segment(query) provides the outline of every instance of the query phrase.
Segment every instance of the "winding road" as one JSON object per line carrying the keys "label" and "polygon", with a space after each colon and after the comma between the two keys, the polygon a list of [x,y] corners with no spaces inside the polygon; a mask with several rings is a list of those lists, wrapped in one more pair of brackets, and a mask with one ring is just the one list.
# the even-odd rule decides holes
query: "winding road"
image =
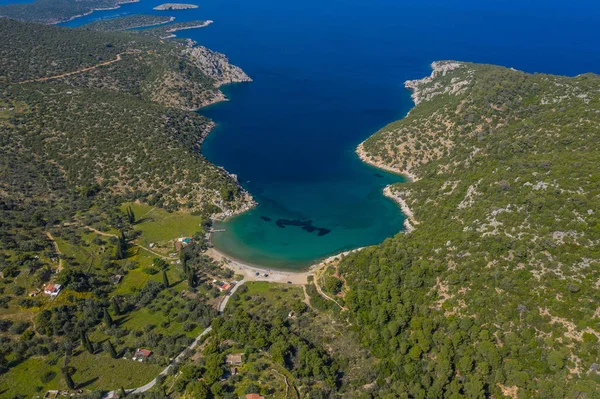
{"label": "winding road", "polygon": [[122,60],[122,55],[129,54],[136,54],[140,51],[131,50],[133,51],[128,51],[117,54],[116,59],[107,61],[92,66],[80,69],[75,71],[67,72],[62,74],[46,77],[41,78],[22,81],[16,84],[22,84],[40,82],[44,82],[50,80],[57,79],[78,74],[93,70],[99,67],[106,66],[118,62]]}
{"label": "winding road", "polygon": [[[127,394],[136,394],[145,392],[153,388],[156,384],[159,377],[165,375],[176,365],[185,359],[187,351],[194,349],[200,342],[203,337],[212,331],[212,327],[209,326],[199,334],[193,342],[175,358],[171,362],[166,368],[162,370],[156,378],[144,385],[140,387],[127,389],[125,390]],[[228,302],[231,297],[242,285],[246,283],[245,279],[237,283],[224,298],[219,307],[219,312],[223,312],[225,309]],[[120,391],[111,391],[104,397],[112,397]]]}

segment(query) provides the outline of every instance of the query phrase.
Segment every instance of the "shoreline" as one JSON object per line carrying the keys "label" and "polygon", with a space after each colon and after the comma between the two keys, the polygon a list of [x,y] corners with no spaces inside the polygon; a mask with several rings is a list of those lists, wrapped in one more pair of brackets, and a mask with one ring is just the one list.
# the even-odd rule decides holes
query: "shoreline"
{"label": "shoreline", "polygon": [[[202,28],[206,27],[210,25],[215,22],[212,20],[207,20],[197,25],[183,27],[168,29],[167,28],[166,33],[170,33],[173,34],[167,37],[161,37],[162,40],[170,38],[177,37],[174,33],[179,31],[191,29],[195,29]],[[172,18],[171,22],[176,19],[174,18],[176,17],[170,17]]]}
{"label": "shoreline", "polygon": [[401,194],[395,194],[392,192],[391,185],[389,185],[384,188],[383,192],[384,196],[388,197],[398,204],[402,212],[406,217],[403,223],[405,229],[405,233],[409,233],[413,231],[419,223],[416,219],[411,209],[408,205],[404,198],[402,198]]}
{"label": "shoreline", "polygon": [[118,1],[114,7],[100,8],[91,9],[90,11],[85,13],[76,15],[71,17],[53,22],[47,23],[50,25],[57,25],[62,23],[69,22],[75,19],[83,17],[91,14],[96,11],[106,11],[118,9],[124,4],[135,3],[142,1],[140,0],[121,0],[123,1]]}
{"label": "shoreline", "polygon": [[[299,271],[286,270],[254,265],[235,258],[217,249],[213,246],[204,253],[215,261],[222,264],[225,267],[231,270],[235,273],[243,275],[245,281],[262,281],[274,283],[290,283],[293,285],[307,285],[309,276],[315,276],[317,271],[328,265],[332,262],[352,253],[362,250],[368,247],[362,247],[342,252],[322,259],[311,265],[306,269]],[[265,272],[269,277],[264,277]],[[257,277],[256,273],[260,274]]]}
{"label": "shoreline", "polygon": [[364,149],[364,140],[356,147],[355,152],[361,161],[372,166],[386,171],[395,174],[405,177],[409,182],[414,182],[419,180],[419,178],[408,170],[400,170],[396,168],[374,161],[367,153]]}

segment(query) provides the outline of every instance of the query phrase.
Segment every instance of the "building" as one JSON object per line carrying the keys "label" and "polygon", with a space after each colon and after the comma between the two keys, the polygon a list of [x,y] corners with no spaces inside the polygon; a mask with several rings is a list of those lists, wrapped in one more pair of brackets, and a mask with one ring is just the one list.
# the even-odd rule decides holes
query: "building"
{"label": "building", "polygon": [[146,349],[138,348],[135,352],[133,358],[132,356],[132,360],[142,362],[146,360],[152,353],[152,351]]}
{"label": "building", "polygon": [[225,361],[227,365],[234,366],[238,366],[242,364],[243,363],[242,358],[243,355],[241,354],[229,354],[228,356],[227,354]]}
{"label": "building", "polygon": [[218,291],[224,292],[228,291],[231,287],[231,285],[227,283],[223,282],[223,284],[222,285],[218,285],[217,288],[220,290]]}
{"label": "building", "polygon": [[265,399],[264,397],[258,394],[254,393],[250,394],[248,394],[246,395],[246,399]]}
{"label": "building", "polygon": [[177,251],[181,251],[183,248],[184,247],[190,244],[192,240],[190,237],[183,237],[176,239],[174,242],[174,246]]}
{"label": "building", "polygon": [[44,288],[44,294],[56,297],[60,292],[62,286],[59,284],[47,284]]}

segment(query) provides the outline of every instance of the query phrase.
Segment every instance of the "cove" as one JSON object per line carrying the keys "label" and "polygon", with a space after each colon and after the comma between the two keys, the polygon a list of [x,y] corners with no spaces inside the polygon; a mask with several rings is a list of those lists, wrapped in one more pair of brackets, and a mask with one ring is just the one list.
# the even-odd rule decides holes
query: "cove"
{"label": "cove", "polygon": [[95,19],[139,13],[174,15],[178,20],[211,19],[216,22],[208,28],[178,32],[178,36],[191,38],[205,46],[224,53],[254,79],[253,83],[228,86],[224,90],[231,100],[199,111],[219,124],[203,144],[203,154],[212,162],[238,175],[240,182],[260,204],[257,208],[215,226],[226,231],[214,235],[213,242],[217,249],[248,263],[276,268],[292,269],[304,268],[320,258],[342,251],[378,243],[402,230],[403,217],[395,203],[382,196],[382,187],[402,179],[364,164],[354,154],[355,146],[387,123],[401,118],[413,105],[403,85],[404,80],[424,77],[430,73],[429,65],[433,60],[450,59],[499,64],[531,72],[545,72],[572,75],[600,69],[600,54],[595,51],[593,22],[599,17],[599,6],[584,0],[567,8],[558,0],[505,1],[499,2],[467,0],[454,5],[442,0],[409,1],[405,0],[347,0],[284,2],[272,0],[203,0],[198,9],[163,13],[151,10],[162,1],[143,0],[138,3],[126,4],[117,10],[100,11],[65,24],[76,26]]}

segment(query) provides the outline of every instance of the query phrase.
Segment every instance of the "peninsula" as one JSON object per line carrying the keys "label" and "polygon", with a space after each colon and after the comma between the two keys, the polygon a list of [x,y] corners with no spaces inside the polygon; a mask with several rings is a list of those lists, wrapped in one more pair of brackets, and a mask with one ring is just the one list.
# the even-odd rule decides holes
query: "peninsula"
{"label": "peninsula", "polygon": [[138,2],[140,0],[90,0],[82,1],[60,0],[37,0],[30,3],[0,5],[0,17],[6,17],[26,21],[43,23],[48,24],[56,24],[67,21],[90,14],[94,11],[117,9],[123,4]]}
{"label": "peninsula", "polygon": [[145,15],[141,14],[139,15],[134,15],[116,18],[95,21],[81,26],[82,27],[79,28],[110,32],[108,31],[115,31],[133,29],[143,27],[149,27],[161,25],[172,22],[176,19],[173,17],[150,15]]}
{"label": "peninsula", "polygon": [[153,8],[153,10],[165,11],[166,10],[177,10],[194,9],[198,8],[198,6],[193,4],[173,3],[167,3],[160,5]]}

